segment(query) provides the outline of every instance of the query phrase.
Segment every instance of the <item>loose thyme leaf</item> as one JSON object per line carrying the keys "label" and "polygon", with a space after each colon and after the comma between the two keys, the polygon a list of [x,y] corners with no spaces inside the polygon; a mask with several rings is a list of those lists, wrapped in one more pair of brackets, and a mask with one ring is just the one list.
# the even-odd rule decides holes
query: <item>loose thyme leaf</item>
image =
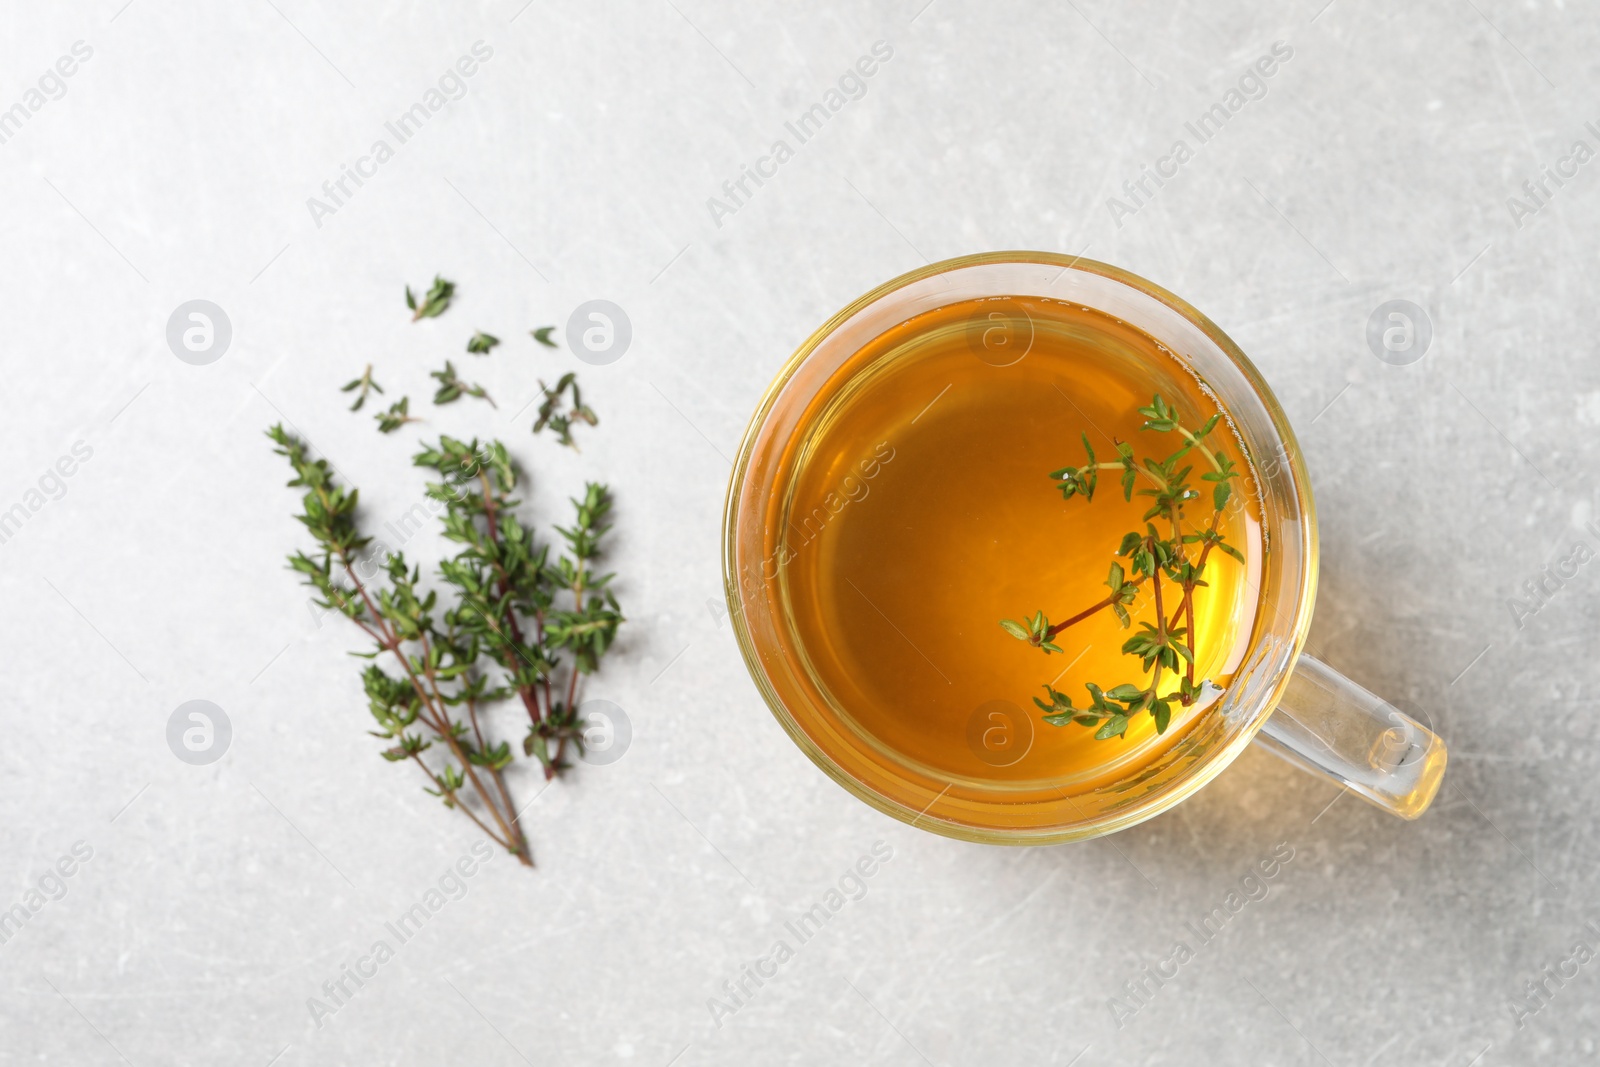
{"label": "loose thyme leaf", "polygon": [[433,401],[437,406],[450,403],[465,395],[484,399],[494,407],[498,407],[484,388],[476,383],[467,383],[458,378],[452,362],[447,360],[445,367],[441,370],[430,372],[429,376],[439,381],[440,385],[434,396]]}
{"label": "loose thyme leaf", "polygon": [[386,411],[377,413],[374,417],[378,424],[379,431],[386,434],[391,433],[400,428],[403,424],[422,420],[408,415],[409,397],[402,397]]}
{"label": "loose thyme leaf", "polygon": [[431,287],[419,303],[408,285],[405,290],[406,302],[407,307],[413,310],[412,321],[440,316],[448,308],[455,292],[455,284],[436,275]]}
{"label": "loose thyme leaf", "polygon": [[534,339],[541,344],[553,348],[558,347],[557,343],[552,339],[552,334],[556,327],[552,325],[538,328],[530,331]]}
{"label": "loose thyme leaf", "polygon": [[[539,385],[544,397],[538,411],[538,417],[532,428],[534,434],[540,433],[547,425],[559,435],[560,443],[577,450],[577,446],[571,434],[571,428],[577,422],[584,422],[591,426],[598,425],[598,418],[591,408],[583,404],[575,373],[569,372],[561,377],[554,388],[548,387],[541,379]],[[563,397],[570,389],[571,395],[571,405],[564,413],[560,409]]]}
{"label": "loose thyme leaf", "polygon": [[500,344],[499,339],[482,331],[478,331],[468,340],[466,349],[469,354],[488,354],[492,348]]}
{"label": "loose thyme leaf", "polygon": [[364,404],[370,391],[381,394],[385,391],[372,377],[372,365],[369,363],[360,377],[351,381],[342,387],[340,392],[349,392],[358,388],[361,391],[349,410],[353,412],[359,410]]}

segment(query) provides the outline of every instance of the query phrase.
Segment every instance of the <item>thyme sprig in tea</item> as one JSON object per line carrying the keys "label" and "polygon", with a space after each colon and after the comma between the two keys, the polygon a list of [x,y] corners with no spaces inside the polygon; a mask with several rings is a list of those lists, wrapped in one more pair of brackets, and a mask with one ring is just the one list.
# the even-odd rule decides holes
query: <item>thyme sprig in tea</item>
{"label": "thyme sprig in tea", "polygon": [[[1166,732],[1175,706],[1190,707],[1199,697],[1207,680],[1196,681],[1194,593],[1201,586],[1209,554],[1215,549],[1243,562],[1244,557],[1218,529],[1240,473],[1224,451],[1207,443],[1221,416],[1215,413],[1195,430],[1183,426],[1175,409],[1156,393],[1149,406],[1137,409],[1144,418],[1141,430],[1177,434],[1183,444],[1163,459],[1137,458],[1131,444],[1116,441],[1117,461],[1098,461],[1086,433],[1081,435],[1087,462],[1049,472],[1065,500],[1079,496],[1092,503],[1101,471],[1118,471],[1125,500],[1136,494],[1150,498],[1150,506],[1142,517],[1146,528],[1125,533],[1108,568],[1106,597],[1054,625],[1042,610],[1020,621],[1005,619],[999,623],[1007,633],[1050,654],[1064,652],[1057,639],[1065,630],[1109,608],[1124,629],[1133,628],[1129,609],[1146,586],[1152,596],[1155,622],[1141,620],[1137,631],[1124,642],[1120,651],[1136,659],[1149,682],[1084,683],[1090,699],[1083,707],[1047,682],[1045,699],[1033,698],[1047,722],[1060,727],[1072,723],[1094,729],[1097,740],[1125,736],[1133,718],[1148,712],[1159,734]],[[1196,453],[1210,469],[1198,476],[1212,487],[1208,496],[1190,482]],[[1206,498],[1208,517],[1198,525],[1190,516],[1196,502]],[[1163,691],[1164,674],[1176,680],[1176,686]],[[1134,490],[1141,478],[1152,486]]]}

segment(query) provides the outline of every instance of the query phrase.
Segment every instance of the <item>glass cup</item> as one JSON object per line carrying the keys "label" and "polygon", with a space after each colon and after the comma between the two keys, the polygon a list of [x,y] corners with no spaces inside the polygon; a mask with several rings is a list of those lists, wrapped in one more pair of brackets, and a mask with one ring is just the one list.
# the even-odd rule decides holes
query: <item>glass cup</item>
{"label": "glass cup", "polygon": [[[905,822],[952,837],[992,843],[1040,844],[1098,836],[1134,825],[1182,801],[1219,774],[1251,741],[1403,818],[1416,818],[1439,789],[1447,759],[1443,741],[1423,725],[1302,651],[1311,620],[1318,569],[1317,527],[1307,471],[1286,416],[1255,367],[1232,340],[1196,309],[1155,284],[1105,263],[1041,252],[998,252],[961,257],[914,270],[864,295],[836,314],[801,345],[764,393],[745,434],[732,473],[723,531],[724,579],[731,621],[749,671],[778,722],[822,770],[867,803]],[[981,336],[1001,354],[1028,326],[1007,316],[1003,297],[1050,298],[1085,305],[1136,326],[1180,357],[1209,388],[1231,419],[1260,492],[1264,548],[1257,623],[1239,670],[1219,701],[1184,736],[1131,777],[1076,794],[1045,784],[1017,790],[998,782],[939,775],[909,760],[886,759],[830,701],[806,667],[808,657],[782,612],[783,504],[776,489],[797,457],[797,435],[823,389],[863,345],[912,317],[956,302],[996,297],[993,327]]]}

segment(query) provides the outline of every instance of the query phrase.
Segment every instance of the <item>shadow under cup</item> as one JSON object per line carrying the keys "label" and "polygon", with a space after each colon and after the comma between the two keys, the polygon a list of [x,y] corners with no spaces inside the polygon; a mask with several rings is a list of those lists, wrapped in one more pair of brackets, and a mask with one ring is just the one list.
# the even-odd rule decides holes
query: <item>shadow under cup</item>
{"label": "shadow under cup", "polygon": [[[734,629],[749,670],[779,723],[818,766],[862,800],[903,821],[949,836],[992,843],[1038,844],[1096,836],[1145,820],[1194,793],[1237,756],[1266,721],[1289,680],[1309,627],[1318,568],[1315,521],[1307,474],[1286,418],[1256,369],[1224,333],[1192,307],[1154,284],[1108,265],[1046,253],[986,253],[938,263],[902,276],[856,300],[805,341],[768,388],[747,430],[734,468],[724,522],[724,577]],[[1020,790],[995,782],[943,776],[911,761],[891,759],[836,713],[805,666],[808,658],[782,608],[781,567],[785,503],[780,497],[816,400],[847,362],[867,344],[912,317],[969,300],[1011,296],[1085,305],[1134,326],[1159,342],[1211,391],[1230,422],[1258,491],[1263,545],[1257,621],[1241,664],[1222,698],[1176,741],[1128,777],[1096,788],[1058,788],[1042,782]]]}

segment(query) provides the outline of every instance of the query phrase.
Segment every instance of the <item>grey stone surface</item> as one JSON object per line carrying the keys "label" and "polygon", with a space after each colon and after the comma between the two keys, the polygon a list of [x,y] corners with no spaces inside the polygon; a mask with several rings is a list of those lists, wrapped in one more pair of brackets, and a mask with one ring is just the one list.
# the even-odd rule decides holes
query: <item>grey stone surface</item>
{"label": "grey stone surface", "polygon": [[[947,0],[783,6],[692,0],[412,5],[102,0],[5,6],[0,109],[21,102],[0,145],[0,291],[6,295],[0,510],[20,502],[76,443],[93,453],[0,548],[5,745],[0,746],[0,908],[25,901],[61,857],[93,853],[0,949],[0,1062],[89,1064],[1112,1064],[1592,1063],[1600,1022],[1600,963],[1564,964],[1597,919],[1596,564],[1586,565],[1520,626],[1507,602],[1582,539],[1593,547],[1600,401],[1594,249],[1600,236],[1600,162],[1590,162],[1520,219],[1507,202],[1580,140],[1600,150],[1600,24],[1575,3],[1026,4]],[[1454,753],[1440,802],[1414,825],[1394,820],[1253,750],[1187,805],[1109,840],[1025,851],[953,843],[886,820],[831,784],[794,749],[759,702],[719,612],[718,527],[728,459],[762,386],[807,332],[864,289],[929,259],[1010,246],[1082,253],[1136,270],[1193,301],[1251,352],[1295,422],[1315,480],[1325,566],[1311,646],[1339,670],[1430,718]],[[361,488],[373,521],[399,516],[420,492],[403,440],[381,437],[335,390],[370,360],[387,388],[422,403],[430,431],[505,435],[540,473],[529,507],[545,516],[588,476],[614,482],[626,637],[590,692],[627,710],[632,748],[611,766],[582,765],[529,808],[538,872],[494,859],[320,1029],[306,1006],[472,847],[470,830],[375,754],[356,676],[354,633],[313,617],[280,557],[300,539],[263,426],[288,419]],[[707,1004],[879,840],[894,858],[733,1017],[715,1026]],[[736,211],[716,219],[707,204],[880,39],[894,56]],[[525,334],[596,298],[624,307],[634,330],[626,356],[603,367],[535,349]],[[573,455],[526,434],[536,378],[579,368],[603,423]],[[489,359],[455,356],[501,403],[432,410],[424,374],[479,327],[509,340]],[[1421,304],[1433,320],[1430,351],[1408,366],[1379,361],[1365,340],[1368,315],[1395,298]],[[230,717],[230,749],[208,765],[175,759],[167,720],[187,700],[211,700]],[[221,359],[197,366],[168,349],[168,316],[196,298],[224,308],[233,332]],[[494,54],[406,144],[384,130],[481,39]],[[1207,144],[1187,131],[1277,40],[1294,52]],[[1282,842],[1294,859],[1208,944],[1188,932]],[[438,271],[460,282],[462,298],[439,323],[407,324],[399,292]],[[1107,204],[1182,137],[1193,158],[1131,215]],[[1183,939],[1194,953],[1131,1019],[1108,1004]],[[306,203],[384,137],[396,151],[318,219]],[[30,110],[27,91],[81,40],[89,59]]]}

